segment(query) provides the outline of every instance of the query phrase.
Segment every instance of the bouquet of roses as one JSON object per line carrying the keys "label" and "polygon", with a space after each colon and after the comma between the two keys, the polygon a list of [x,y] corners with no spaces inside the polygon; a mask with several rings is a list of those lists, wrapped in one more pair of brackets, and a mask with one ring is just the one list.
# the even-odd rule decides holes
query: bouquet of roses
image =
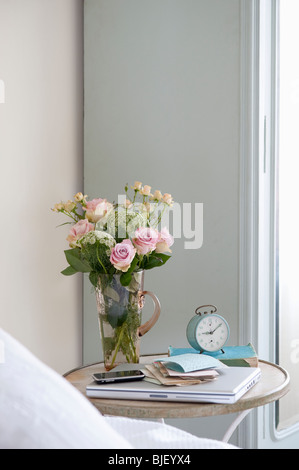
{"label": "bouquet of roses", "polygon": [[147,270],[164,265],[170,257],[170,248],[174,241],[167,228],[158,230],[164,211],[173,205],[173,200],[171,195],[167,193],[163,195],[158,189],[151,195],[151,187],[136,181],[132,189],[132,197],[128,195],[128,184],[125,188],[126,195],[122,203],[110,203],[105,199],[99,198],[88,201],[88,197],[80,192],[75,195],[73,200],[56,204],[52,210],[65,215],[72,219],[68,222],[72,225],[67,240],[71,248],[64,252],[69,265],[62,273],[67,276],[80,272],[89,274],[90,282],[96,287],[99,274],[107,274],[111,276],[119,273],[122,286],[129,286],[133,273],[142,270]]}

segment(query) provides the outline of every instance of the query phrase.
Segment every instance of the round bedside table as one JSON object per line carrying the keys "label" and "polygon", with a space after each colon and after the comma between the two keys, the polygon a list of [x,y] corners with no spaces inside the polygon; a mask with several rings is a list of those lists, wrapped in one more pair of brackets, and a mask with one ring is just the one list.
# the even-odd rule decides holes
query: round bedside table
{"label": "round bedside table", "polygon": [[[284,369],[277,365],[264,361],[259,361],[259,366],[261,370],[262,374],[260,381],[235,404],[186,403],[139,401],[88,398],[99,411],[105,415],[119,416],[132,418],[151,419],[192,418],[205,417],[235,413],[241,413],[232,424],[223,438],[223,442],[228,442],[233,433],[237,427],[249,412],[254,408],[274,402],[278,400],[288,393],[290,386],[289,374]],[[63,376],[86,397],[86,386],[93,381],[91,376],[97,372],[105,372],[102,362],[72,370]],[[147,363],[151,363],[156,359],[164,356],[161,355],[157,356],[142,356],[140,360],[140,365]]]}

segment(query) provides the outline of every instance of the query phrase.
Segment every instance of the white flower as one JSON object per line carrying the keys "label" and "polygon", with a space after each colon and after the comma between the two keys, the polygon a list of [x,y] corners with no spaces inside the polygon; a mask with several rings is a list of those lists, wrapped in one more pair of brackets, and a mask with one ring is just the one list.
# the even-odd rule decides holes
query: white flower
{"label": "white flower", "polygon": [[102,244],[103,244],[110,248],[114,247],[116,243],[115,239],[108,233],[106,232],[96,230],[91,232],[90,232],[83,236],[80,240],[80,244],[84,246],[89,245],[95,244],[98,239]]}
{"label": "white flower", "polygon": [[117,238],[122,238],[124,239],[134,234],[137,228],[144,227],[146,226],[147,219],[145,214],[123,209],[119,209],[118,211],[114,211],[109,214],[107,222],[107,230],[111,235],[116,236],[117,233]]}

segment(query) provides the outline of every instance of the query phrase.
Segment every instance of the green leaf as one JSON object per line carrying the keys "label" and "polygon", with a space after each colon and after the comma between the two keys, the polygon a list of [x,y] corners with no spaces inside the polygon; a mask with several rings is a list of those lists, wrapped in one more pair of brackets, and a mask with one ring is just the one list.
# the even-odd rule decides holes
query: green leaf
{"label": "green leaf", "polygon": [[132,262],[130,267],[127,272],[128,273],[132,273],[135,269],[138,263],[139,259],[139,258],[136,254]]}
{"label": "green leaf", "polygon": [[94,287],[97,287],[98,279],[98,273],[94,271],[91,271],[89,275],[89,279],[91,283]]}
{"label": "green leaf", "polygon": [[71,266],[68,266],[65,270],[61,271],[61,275],[62,274],[66,276],[69,276],[77,273],[78,271]]}
{"label": "green leaf", "polygon": [[148,259],[144,263],[144,269],[147,270],[162,266],[171,258],[171,256],[163,254],[152,253]]}
{"label": "green leaf", "polygon": [[126,287],[127,285],[128,287],[131,282],[132,278],[132,273],[126,272],[127,273],[123,273],[120,277],[120,281],[122,285]]}
{"label": "green leaf", "polygon": [[165,255],[167,254],[158,253],[160,254],[155,254],[155,256],[161,259],[162,259],[164,265],[171,257],[170,255]]}
{"label": "green leaf", "polygon": [[67,250],[65,251],[65,255],[67,260],[71,267],[73,267],[76,271],[84,273],[91,272],[91,267],[87,261],[81,259],[81,251],[77,248],[73,248],[75,249]]}
{"label": "green leaf", "polygon": [[117,291],[108,285],[104,290],[104,295],[107,296],[115,302],[118,303],[120,302],[120,297]]}
{"label": "green leaf", "polygon": [[120,277],[121,284],[126,287],[130,285],[132,278],[132,274],[136,268],[139,260],[139,257],[136,255],[133,260],[130,267],[127,272],[122,274]]}

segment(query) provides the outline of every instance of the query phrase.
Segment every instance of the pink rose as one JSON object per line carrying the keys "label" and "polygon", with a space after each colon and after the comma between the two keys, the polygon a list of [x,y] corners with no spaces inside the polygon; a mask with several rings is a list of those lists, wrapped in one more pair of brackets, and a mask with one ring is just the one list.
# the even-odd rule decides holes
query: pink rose
{"label": "pink rose", "polygon": [[96,223],[105,218],[114,206],[110,203],[106,201],[108,200],[99,198],[100,199],[92,199],[94,200],[86,202],[86,207],[82,207],[86,212],[86,218],[90,221],[88,222]]}
{"label": "pink rose", "polygon": [[94,225],[90,223],[89,223],[87,219],[83,219],[78,222],[72,227],[68,236],[67,240],[72,248],[76,246],[76,242],[86,234],[89,232],[94,230]]}
{"label": "pink rose", "polygon": [[135,237],[133,238],[133,242],[136,248],[139,255],[144,255],[151,252],[155,250],[157,242],[159,241],[159,235],[158,231],[152,228],[140,228],[135,231]]}
{"label": "pink rose", "polygon": [[115,268],[123,272],[127,272],[134,258],[136,253],[136,249],[134,247],[132,243],[128,238],[120,243],[116,244],[114,248],[112,248],[111,256],[110,257],[110,261]]}
{"label": "pink rose", "polygon": [[174,238],[170,234],[167,228],[166,227],[162,229],[159,235],[159,240],[156,246],[156,252],[158,253],[171,252],[170,247],[171,246],[172,246],[174,242]]}

